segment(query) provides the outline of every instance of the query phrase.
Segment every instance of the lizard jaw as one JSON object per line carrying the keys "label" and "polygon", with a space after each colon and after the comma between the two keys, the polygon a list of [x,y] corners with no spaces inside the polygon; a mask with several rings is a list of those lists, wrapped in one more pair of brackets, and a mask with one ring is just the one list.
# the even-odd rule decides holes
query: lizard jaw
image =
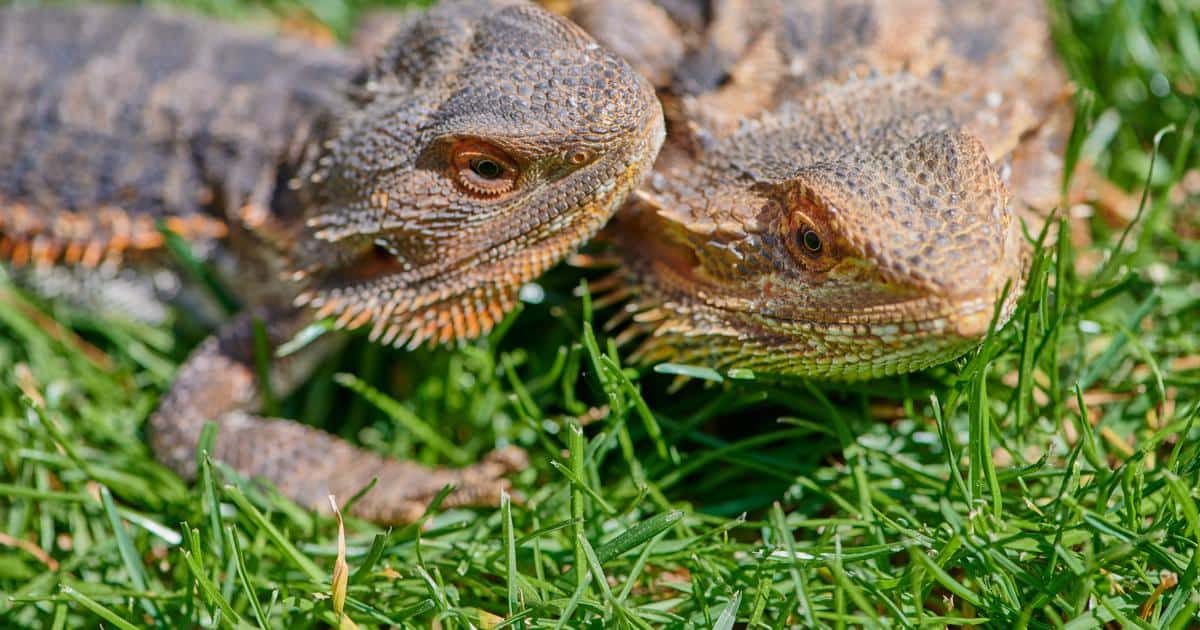
{"label": "lizard jaw", "polygon": [[[860,380],[914,371],[955,359],[979,344],[994,325],[997,330],[1009,321],[1022,290],[1022,274],[1008,272],[1023,269],[1024,241],[1015,223],[1006,235],[1001,258],[981,285],[962,291],[908,282],[892,273],[872,273],[870,263],[859,263],[864,272],[847,271],[841,290],[768,274],[752,282],[753,273],[729,280],[707,272],[698,252],[683,238],[658,224],[651,204],[649,213],[624,212],[607,232],[624,256],[624,277],[611,295],[634,293],[632,304],[621,314],[633,320],[618,340],[642,339],[632,358],[645,363],[673,361],[724,369],[738,368],[773,373],[841,380]],[[807,299],[812,307],[799,307]]]}

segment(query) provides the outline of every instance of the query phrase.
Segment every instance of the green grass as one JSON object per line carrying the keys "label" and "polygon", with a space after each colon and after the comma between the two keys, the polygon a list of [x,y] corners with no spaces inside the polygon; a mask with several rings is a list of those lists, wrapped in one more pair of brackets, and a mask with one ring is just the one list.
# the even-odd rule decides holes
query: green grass
{"label": "green grass", "polygon": [[[396,352],[356,342],[281,409],[388,454],[436,465],[473,460],[500,442],[530,449],[534,467],[513,478],[521,499],[496,510],[434,511],[421,526],[382,530],[364,522],[347,522],[348,616],[361,627],[792,627],[796,626],[1195,627],[1200,624],[1200,426],[1200,191],[1177,186],[1199,162],[1193,141],[1200,67],[1196,2],[1077,1],[1058,7],[1063,57],[1083,92],[1080,130],[1072,145],[1124,186],[1140,186],[1156,160],[1146,212],[1127,237],[1096,219],[1094,244],[1075,249],[1066,238],[1040,255],[1014,322],[961,361],[916,375],[849,386],[736,374],[677,383],[673,376],[625,365],[605,334],[592,332],[586,305],[573,295],[579,274],[561,269],[544,279],[545,296],[491,337],[455,350]],[[336,521],[311,516],[257,486],[235,486],[219,465],[201,462],[201,482],[187,486],[152,460],[142,425],[197,336],[107,319],[33,299],[0,279],[0,627],[336,627],[331,591],[337,548]],[[344,34],[357,8],[313,0],[314,10]],[[1098,273],[1076,274],[1077,258],[1108,256]],[[381,406],[356,393],[358,380],[387,393]],[[579,430],[576,419],[605,404],[612,414]],[[402,426],[424,422],[442,439],[418,439]],[[205,3],[211,12],[242,16],[242,3]],[[1153,136],[1173,124],[1155,154]]]}

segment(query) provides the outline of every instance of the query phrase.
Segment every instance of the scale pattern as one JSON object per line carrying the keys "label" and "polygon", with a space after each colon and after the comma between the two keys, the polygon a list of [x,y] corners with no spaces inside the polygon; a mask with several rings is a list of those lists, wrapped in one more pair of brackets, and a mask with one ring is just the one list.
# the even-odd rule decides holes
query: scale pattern
{"label": "scale pattern", "polygon": [[0,10],[0,55],[5,61],[0,86],[6,105],[0,116],[0,256],[20,265],[27,262],[95,265],[125,252],[156,249],[163,244],[157,221],[191,239],[215,239],[227,236],[228,209],[270,203],[280,159],[305,140],[296,133],[317,112],[329,107],[337,92],[327,88],[347,82],[360,65],[350,55],[285,39],[271,39],[231,27],[209,23],[202,29],[193,18],[146,13],[132,8],[79,7]]}
{"label": "scale pattern", "polygon": [[[1003,3],[949,0],[721,0],[708,3],[706,21],[674,20],[684,51],[659,90],[668,119],[669,139],[646,186],[605,231],[622,268],[601,286],[610,290],[603,303],[629,300],[612,325],[625,327],[621,341],[641,339],[636,355],[647,362],[669,360],[721,368],[743,368],[837,379],[860,379],[911,371],[954,358],[979,343],[997,312],[1004,325],[1019,297],[1028,248],[1020,231],[1019,215],[1037,224],[1059,198],[1062,164],[1050,153],[1070,129],[1069,85],[1054,58],[1047,15],[1037,0]],[[630,10],[623,3],[590,1],[586,15],[602,41],[614,36],[599,15]],[[675,2],[638,0],[640,11],[682,15]]]}
{"label": "scale pattern", "polygon": [[[150,441],[159,459],[186,478],[194,473],[198,435],[207,421],[219,426],[214,456],[246,476],[269,478],[282,492],[315,509],[328,509],[327,494],[348,498],[377,477],[380,484],[355,505],[356,514],[383,522],[412,521],[446,482],[459,484],[445,505],[495,504],[507,482],[501,477],[526,463],[520,450],[504,449],[465,470],[432,469],[377,457],[309,426],[258,416],[263,391],[254,359],[254,320],[263,321],[270,344],[282,345],[319,318],[331,317],[338,328],[368,328],[372,339],[408,346],[474,337],[487,332],[515,305],[517,290],[599,230],[649,170],[663,140],[662,112],[649,83],[574,25],[520,0],[451,0],[408,20],[369,65],[352,53],[199,20],[127,7],[0,9],[0,91],[7,101],[0,118],[0,257],[14,267],[60,264],[80,268],[131,265],[163,244],[161,226],[212,246],[211,262],[247,307],[192,353],[149,422]],[[339,344],[329,334],[268,366],[273,390],[284,395]]]}

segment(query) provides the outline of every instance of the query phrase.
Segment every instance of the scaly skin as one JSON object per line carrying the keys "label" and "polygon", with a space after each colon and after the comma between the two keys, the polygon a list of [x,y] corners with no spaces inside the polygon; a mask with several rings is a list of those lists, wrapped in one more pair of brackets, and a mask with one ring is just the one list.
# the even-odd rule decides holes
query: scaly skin
{"label": "scaly skin", "polygon": [[[663,138],[661,111],[648,84],[574,25],[518,0],[446,2],[408,23],[369,67],[352,54],[191,19],[117,8],[0,10],[0,89],[7,102],[0,123],[0,252],[14,267],[65,264],[86,270],[146,258],[162,245],[155,220],[198,240],[248,309],[194,351],[149,422],[150,443],[161,460],[184,477],[192,476],[199,431],[210,420],[219,428],[214,456],[245,475],[266,477],[289,496],[314,509],[327,509],[326,494],[349,497],[377,477],[380,484],[355,505],[357,515],[383,522],[411,522],[446,482],[459,485],[446,505],[496,504],[507,472],[524,466],[524,453],[507,448],[466,470],[433,470],[368,454],[325,433],[286,420],[257,417],[261,394],[253,359],[252,320],[262,318],[270,344],[280,345],[317,318],[332,317],[340,328],[368,328],[371,339],[409,347],[485,334],[515,304],[517,290],[597,231],[648,171]],[[338,344],[328,335],[269,366],[275,392],[286,393]]]}
{"label": "scaly skin", "polygon": [[[826,1],[726,0],[712,3],[711,18],[700,33],[680,27],[687,45],[670,81],[657,80],[668,116],[669,139],[648,182],[605,231],[620,263],[609,300],[631,297],[618,321],[632,320],[623,337],[643,339],[636,356],[645,361],[671,360],[721,368],[742,368],[836,379],[861,379],[906,372],[949,360],[980,343],[997,311],[1002,326],[1021,292],[1026,248],[1016,213],[1030,205],[1042,212],[1057,202],[1061,163],[1052,152],[1070,128],[1067,84],[1053,57],[1045,13],[1037,2],[997,3],[926,0],[830,0]],[[615,36],[601,10],[631,11],[626,3],[584,2],[590,5],[581,24],[604,42]],[[642,0],[637,11],[671,13],[665,3]]]}

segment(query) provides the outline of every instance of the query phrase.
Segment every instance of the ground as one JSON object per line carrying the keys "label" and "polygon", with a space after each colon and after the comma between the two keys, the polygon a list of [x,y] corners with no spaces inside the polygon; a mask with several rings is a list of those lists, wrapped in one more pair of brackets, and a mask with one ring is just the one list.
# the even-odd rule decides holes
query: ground
{"label": "ground", "polygon": [[[201,482],[188,486],[154,461],[142,435],[146,418],[200,332],[179,324],[155,327],[99,317],[22,293],[0,274],[0,626],[17,628],[242,626],[323,627],[354,623],[361,627],[802,627],[806,626],[1197,627],[1200,604],[1200,395],[1200,177],[1193,137],[1200,110],[1200,6],[1176,0],[1060,0],[1053,3],[1060,52],[1079,87],[1080,117],[1067,158],[1087,160],[1136,196],[1150,184],[1140,214],[1126,230],[1101,215],[1076,220],[1076,240],[1061,239],[1038,256],[1027,293],[1012,323],[962,360],[912,376],[848,386],[747,374],[720,375],[679,365],[647,370],[625,364],[602,328],[606,316],[577,296],[584,273],[559,268],[531,292],[523,311],[490,337],[458,348],[401,353],[356,342],[279,409],[387,453],[432,464],[462,465],[499,443],[518,443],[532,453],[534,466],[514,479],[516,500],[496,510],[433,511],[419,526],[383,530],[359,521],[346,522],[345,571],[340,571],[337,521],[315,517],[201,459]],[[320,29],[344,38],[362,5],[322,0],[251,7],[246,0],[188,1],[187,5],[225,18]]]}

